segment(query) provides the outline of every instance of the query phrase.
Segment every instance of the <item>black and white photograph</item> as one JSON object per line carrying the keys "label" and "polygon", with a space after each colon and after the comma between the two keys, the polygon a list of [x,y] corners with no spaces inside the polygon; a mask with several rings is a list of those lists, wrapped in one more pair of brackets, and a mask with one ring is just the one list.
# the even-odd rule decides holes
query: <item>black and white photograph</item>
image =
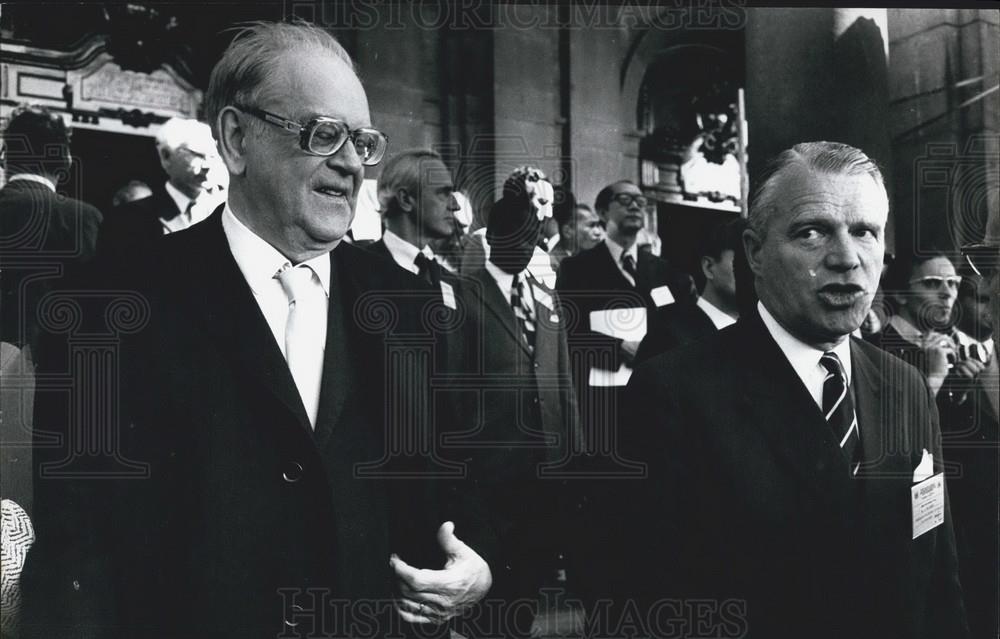
{"label": "black and white photograph", "polygon": [[2,501],[1,639],[1000,639],[1000,1],[872,7],[766,6],[739,0],[254,0],[35,1],[0,1],[0,494]]}

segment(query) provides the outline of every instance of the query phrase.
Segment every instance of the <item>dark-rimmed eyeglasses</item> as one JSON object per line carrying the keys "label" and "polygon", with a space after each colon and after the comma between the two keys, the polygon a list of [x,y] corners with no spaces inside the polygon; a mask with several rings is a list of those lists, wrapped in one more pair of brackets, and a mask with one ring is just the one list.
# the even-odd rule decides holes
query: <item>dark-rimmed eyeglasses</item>
{"label": "dark-rimmed eyeglasses", "polygon": [[370,166],[378,164],[384,156],[389,141],[386,135],[375,129],[364,127],[352,130],[343,120],[325,116],[314,117],[304,124],[297,122],[258,108],[238,105],[232,106],[268,123],[299,135],[299,146],[305,152],[311,155],[327,157],[336,154],[346,141],[350,139],[363,165]]}
{"label": "dark-rimmed eyeglasses", "polygon": [[939,290],[946,286],[950,289],[957,290],[961,282],[962,278],[958,275],[945,277],[939,276],[927,276],[910,280],[909,284],[919,284],[925,288],[931,290]]}
{"label": "dark-rimmed eyeglasses", "polygon": [[612,200],[625,207],[630,206],[634,202],[641,208],[645,208],[648,204],[648,199],[644,196],[640,194],[622,193],[613,195]]}

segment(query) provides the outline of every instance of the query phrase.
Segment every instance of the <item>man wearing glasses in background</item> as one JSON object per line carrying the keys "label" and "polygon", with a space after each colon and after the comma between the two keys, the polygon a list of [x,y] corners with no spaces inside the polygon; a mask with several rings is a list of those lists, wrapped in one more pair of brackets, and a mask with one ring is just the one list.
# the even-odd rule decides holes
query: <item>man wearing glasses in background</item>
{"label": "man wearing glasses in background", "polygon": [[869,338],[871,342],[915,366],[926,375],[931,392],[937,397],[942,393],[961,393],[960,388],[983,371],[984,362],[977,358],[962,357],[958,343],[951,328],[952,314],[961,280],[950,258],[939,250],[927,250],[917,255],[897,257],[887,270],[883,287],[894,311],[885,329]]}
{"label": "man wearing glasses in background", "polygon": [[[253,23],[238,33],[211,74],[204,108],[231,178],[227,203],[204,222],[165,238],[145,258],[80,294],[80,330],[117,330],[114,379],[96,390],[113,403],[80,417],[63,391],[37,393],[36,430],[39,436],[36,543],[24,571],[27,636],[238,637],[390,635],[411,623],[439,627],[477,602],[490,586],[491,572],[484,559],[458,536],[480,549],[466,489],[428,481],[419,452],[395,444],[429,419],[417,405],[396,405],[410,396],[403,387],[422,371],[394,371],[390,349],[403,347],[421,314],[396,293],[409,287],[395,266],[341,241],[351,224],[365,166],[380,162],[388,140],[371,126],[367,97],[346,52],[326,31],[308,24]],[[69,345],[51,340],[44,373],[65,376]],[[104,289],[117,306],[90,310]],[[80,444],[111,441],[104,451]]]}
{"label": "man wearing glasses in background", "polygon": [[99,256],[106,257],[109,253],[116,254],[141,252],[151,243],[164,235],[187,228],[207,218],[225,198],[225,185],[216,183],[221,179],[225,182],[224,172],[209,125],[192,119],[172,118],[161,125],[156,136],[157,155],[168,180],[156,187],[150,196],[113,208],[102,225],[98,243]]}
{"label": "man wearing glasses in background", "polygon": [[[614,473],[629,470],[619,467],[615,441],[621,409],[622,392],[629,378],[635,354],[646,331],[646,317],[669,304],[692,304],[695,298],[695,288],[690,276],[674,268],[665,260],[638,248],[637,237],[645,222],[645,210],[649,203],[638,186],[629,180],[618,180],[603,188],[596,197],[594,210],[606,225],[606,237],[594,247],[561,260],[556,285],[562,303],[568,310],[568,343],[579,405],[585,445],[594,458],[610,464],[596,471]],[[593,589],[601,587],[605,571],[614,568],[611,554],[598,552],[589,555],[576,572],[582,596],[589,597]],[[578,553],[582,555],[607,545],[605,537],[610,527],[581,527],[581,544],[591,550]],[[600,483],[590,491],[580,485],[584,509],[593,508],[592,518],[602,519],[601,500],[593,491],[602,489]]]}

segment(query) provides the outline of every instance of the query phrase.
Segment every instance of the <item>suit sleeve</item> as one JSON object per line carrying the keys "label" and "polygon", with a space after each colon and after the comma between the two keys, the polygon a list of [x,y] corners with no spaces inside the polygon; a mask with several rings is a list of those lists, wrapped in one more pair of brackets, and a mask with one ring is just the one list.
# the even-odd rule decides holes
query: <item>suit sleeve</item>
{"label": "suit sleeve", "polygon": [[[959,571],[955,537],[950,505],[950,497],[945,485],[945,521],[939,534],[934,561],[934,568],[926,603],[928,619],[924,627],[923,638],[930,639],[938,637],[950,637],[961,638],[969,636],[962,589],[959,579]],[[936,467],[934,472],[941,472],[943,459],[939,423],[939,417],[934,397],[926,385],[920,383],[926,397],[929,420],[929,442],[932,448]]]}
{"label": "suit sleeve", "polygon": [[[101,426],[93,418],[83,422],[83,416],[73,419],[72,389],[54,388],[42,381],[36,391],[33,431],[34,449],[34,522],[36,540],[27,557],[21,581],[23,601],[22,636],[31,639],[103,637],[116,623],[114,588],[113,479],[99,476],[106,465],[115,461],[104,455],[92,455],[87,460],[73,454],[84,438],[97,436],[92,430]],[[36,355],[38,379],[79,381],[67,367],[72,365],[66,338],[44,335]]]}

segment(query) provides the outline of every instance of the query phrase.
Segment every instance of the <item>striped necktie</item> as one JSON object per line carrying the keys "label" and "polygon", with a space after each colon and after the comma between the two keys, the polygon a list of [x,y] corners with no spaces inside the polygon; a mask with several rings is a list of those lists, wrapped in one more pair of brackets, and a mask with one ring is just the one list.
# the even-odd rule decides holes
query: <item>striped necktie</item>
{"label": "striped necktie", "polygon": [[633,283],[637,283],[637,271],[635,259],[629,254],[623,254],[621,261],[622,266],[625,272],[632,277]]}
{"label": "striped necktie", "polygon": [[529,352],[533,354],[535,339],[535,325],[532,316],[532,312],[529,303],[524,294],[524,279],[516,273],[512,282],[510,303],[521,329],[522,335]]}
{"label": "striped necktie", "polygon": [[858,423],[851,393],[846,381],[846,377],[840,358],[832,351],[823,354],[819,363],[828,371],[823,386],[822,409],[826,420],[836,437],[849,465],[852,477],[857,474],[860,464],[860,441]]}

